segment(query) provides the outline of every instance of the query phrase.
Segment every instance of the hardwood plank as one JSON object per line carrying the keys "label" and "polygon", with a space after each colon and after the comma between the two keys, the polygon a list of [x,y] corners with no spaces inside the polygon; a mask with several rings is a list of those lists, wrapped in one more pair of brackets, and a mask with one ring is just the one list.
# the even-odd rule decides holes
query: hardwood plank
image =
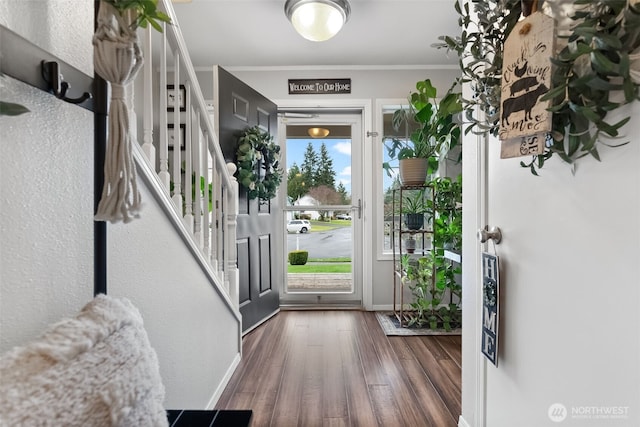
{"label": "hardwood plank", "polygon": [[356,331],[344,330],[339,332],[338,340],[338,344],[343,362],[343,371],[348,407],[350,425],[357,427],[371,427],[377,425],[376,415],[374,412],[365,378],[362,359],[358,351],[356,340]]}
{"label": "hardwood plank", "polygon": [[[263,372],[259,375],[258,384],[252,405],[253,414],[252,421],[252,426],[269,426],[272,419],[284,371],[287,353],[291,342],[291,333],[293,330],[293,322],[287,322],[287,315],[282,315],[279,323],[274,323],[275,328],[280,332],[273,337],[274,343],[268,356],[269,363],[263,367]],[[262,348],[269,348],[265,345],[257,348],[257,352]]]}
{"label": "hardwood plank", "polygon": [[364,313],[359,313],[357,325],[357,332],[355,336],[358,348],[358,352],[362,360],[362,365],[364,370],[365,380],[368,386],[376,384],[386,385],[388,382],[383,368],[374,346],[372,338],[369,333],[366,321],[366,317]]}
{"label": "hardwood plank", "polygon": [[324,381],[323,374],[322,351],[322,346],[308,346],[309,351],[306,357],[304,380],[298,425],[302,427],[323,426],[323,397],[324,399],[323,386]]}
{"label": "hardwood plank", "polygon": [[344,380],[342,357],[340,351],[336,351],[336,338],[338,335],[339,323],[339,319],[335,312],[327,312],[324,317],[323,322],[324,327],[322,369],[323,377],[323,418],[343,418],[348,416],[348,409],[346,392]]}
{"label": "hardwood plank", "polygon": [[[255,349],[250,353],[251,355],[248,359],[246,367],[243,367],[244,374],[249,380],[241,381],[236,390],[246,392],[255,392],[259,383],[258,379],[262,377],[264,366],[272,361],[273,348],[283,335],[281,328],[286,328],[283,324],[283,319],[278,318],[266,325],[264,333],[259,338],[255,345]],[[243,343],[243,356],[244,354],[244,341]]]}
{"label": "hardwood plank", "polygon": [[232,410],[242,410],[251,409],[253,400],[255,393],[251,392],[235,392],[230,400],[225,409]]}
{"label": "hardwood plank", "polygon": [[452,416],[456,418],[461,414],[461,392],[451,381],[449,377],[442,371],[441,367],[436,359],[425,345],[421,339],[407,342],[414,352],[418,361],[429,378],[434,387],[443,400]]}
{"label": "hardwood plank", "polygon": [[298,425],[302,427],[321,427],[323,424],[323,386],[324,382],[323,363],[324,340],[323,321],[323,312],[308,313],[309,319],[309,329],[307,333],[308,344],[305,350],[305,357],[304,380]]}
{"label": "hardwood plank", "polygon": [[349,419],[347,418],[324,418],[323,421],[323,427],[346,427],[350,425],[349,423]]}
{"label": "hardwood plank", "polygon": [[271,329],[268,325],[264,325],[264,327],[255,329],[251,332],[245,335],[242,340],[243,356],[239,364],[218,401],[217,404],[218,408],[226,408],[236,390],[239,384],[241,384],[243,377],[253,362],[253,358],[259,356],[258,352],[255,351],[258,344],[266,332],[267,334]]}
{"label": "hardwood plank", "polygon": [[429,379],[426,373],[411,351],[407,341],[419,339],[416,337],[389,337],[390,342],[395,350],[407,356],[400,359],[400,362],[424,411],[426,417],[425,426],[444,427],[455,427],[457,424],[457,420],[455,420],[437,391]]}
{"label": "hardwood plank", "polygon": [[451,359],[455,362],[461,367],[462,354],[461,341],[462,341],[461,336],[442,336],[440,340],[438,341],[445,350],[450,355]]}
{"label": "hardwood plank", "polygon": [[459,337],[388,337],[384,335],[373,313],[350,311],[283,311],[243,338],[243,359],[216,406],[220,409],[253,409],[252,426],[354,426],[371,427],[380,426],[453,427],[459,414],[460,402]]}
{"label": "hardwood plank", "polygon": [[289,321],[293,322],[294,326],[291,335],[291,344],[288,349],[282,379],[278,393],[271,424],[273,426],[297,426],[300,412],[304,379],[304,372],[306,361],[308,322],[308,318],[296,312],[291,312]]}
{"label": "hardwood plank", "polygon": [[452,360],[448,353],[443,348],[440,344],[440,341],[435,337],[421,337],[422,341],[436,359],[441,369],[447,376],[460,394],[461,392],[461,367],[456,362]]}
{"label": "hardwood plank", "polygon": [[[377,418],[379,426],[388,427],[392,427],[396,426],[401,427],[405,427],[410,424],[405,423],[396,402],[393,391],[390,386],[375,384],[370,386],[369,387],[369,392]],[[422,424],[412,424],[417,426]]]}
{"label": "hardwood plank", "polygon": [[378,322],[373,313],[365,313],[365,317],[379,357],[385,369],[389,383],[393,390],[394,397],[396,400],[405,425],[414,426],[419,426],[424,425],[424,421],[426,417],[406,375],[399,365],[398,359],[386,336],[380,327]]}

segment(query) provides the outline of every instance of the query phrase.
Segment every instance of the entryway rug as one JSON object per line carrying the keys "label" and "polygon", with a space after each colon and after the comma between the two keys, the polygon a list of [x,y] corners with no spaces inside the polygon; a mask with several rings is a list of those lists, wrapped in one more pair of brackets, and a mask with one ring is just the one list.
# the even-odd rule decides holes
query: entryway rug
{"label": "entryway rug", "polygon": [[376,317],[385,334],[389,336],[409,336],[416,335],[414,336],[425,335],[461,335],[462,330],[460,328],[449,331],[442,329],[416,328],[412,327],[409,328],[405,327],[400,327],[399,322],[395,315],[389,312],[376,312]]}

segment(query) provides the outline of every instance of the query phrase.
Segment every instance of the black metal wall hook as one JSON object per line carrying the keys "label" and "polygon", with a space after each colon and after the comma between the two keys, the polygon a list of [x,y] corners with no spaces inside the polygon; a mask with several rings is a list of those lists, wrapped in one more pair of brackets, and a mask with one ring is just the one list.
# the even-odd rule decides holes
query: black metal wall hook
{"label": "black metal wall hook", "polygon": [[80,104],[92,97],[91,93],[85,91],[79,98],[70,98],[65,95],[70,87],[69,83],[63,80],[63,76],[59,73],[59,64],[55,61],[43,61],[41,62],[42,70],[42,78],[48,83],[50,91],[58,98],[73,104]]}

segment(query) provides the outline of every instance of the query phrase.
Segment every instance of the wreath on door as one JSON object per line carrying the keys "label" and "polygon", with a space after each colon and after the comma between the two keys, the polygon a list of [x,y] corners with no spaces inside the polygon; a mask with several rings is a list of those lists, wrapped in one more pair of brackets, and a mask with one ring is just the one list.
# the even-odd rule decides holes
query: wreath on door
{"label": "wreath on door", "polygon": [[279,168],[280,154],[280,146],[275,143],[271,134],[262,130],[257,125],[245,130],[238,140],[236,155],[238,169],[236,175],[239,184],[246,188],[249,199],[269,200],[275,197],[278,187],[282,181],[283,171]]}

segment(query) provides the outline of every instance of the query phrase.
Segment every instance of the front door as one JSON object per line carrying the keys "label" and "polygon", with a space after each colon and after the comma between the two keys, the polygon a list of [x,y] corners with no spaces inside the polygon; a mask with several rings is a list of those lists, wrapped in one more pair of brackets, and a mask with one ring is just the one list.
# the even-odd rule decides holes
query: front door
{"label": "front door", "polygon": [[[279,310],[279,292],[276,278],[281,276],[281,264],[278,260],[279,224],[278,197],[269,201],[249,200],[246,190],[240,185],[239,190],[239,213],[237,221],[237,249],[238,255],[240,311],[242,315],[243,332],[247,332]],[[228,162],[235,162],[235,155],[239,133],[249,127],[258,126],[272,135],[277,142],[277,106],[272,102],[222,68],[214,67],[214,105],[216,124],[223,153]]]}
{"label": "front door", "polygon": [[[282,305],[362,306],[362,227],[363,219],[361,165],[363,145],[361,113],[353,112],[328,114],[318,111],[313,113],[283,114],[280,125],[280,141],[285,153],[287,174],[286,193],[286,203],[283,221],[286,235],[284,249],[285,284],[281,298]],[[304,264],[297,264],[290,254],[299,251],[305,252],[307,259]]]}

